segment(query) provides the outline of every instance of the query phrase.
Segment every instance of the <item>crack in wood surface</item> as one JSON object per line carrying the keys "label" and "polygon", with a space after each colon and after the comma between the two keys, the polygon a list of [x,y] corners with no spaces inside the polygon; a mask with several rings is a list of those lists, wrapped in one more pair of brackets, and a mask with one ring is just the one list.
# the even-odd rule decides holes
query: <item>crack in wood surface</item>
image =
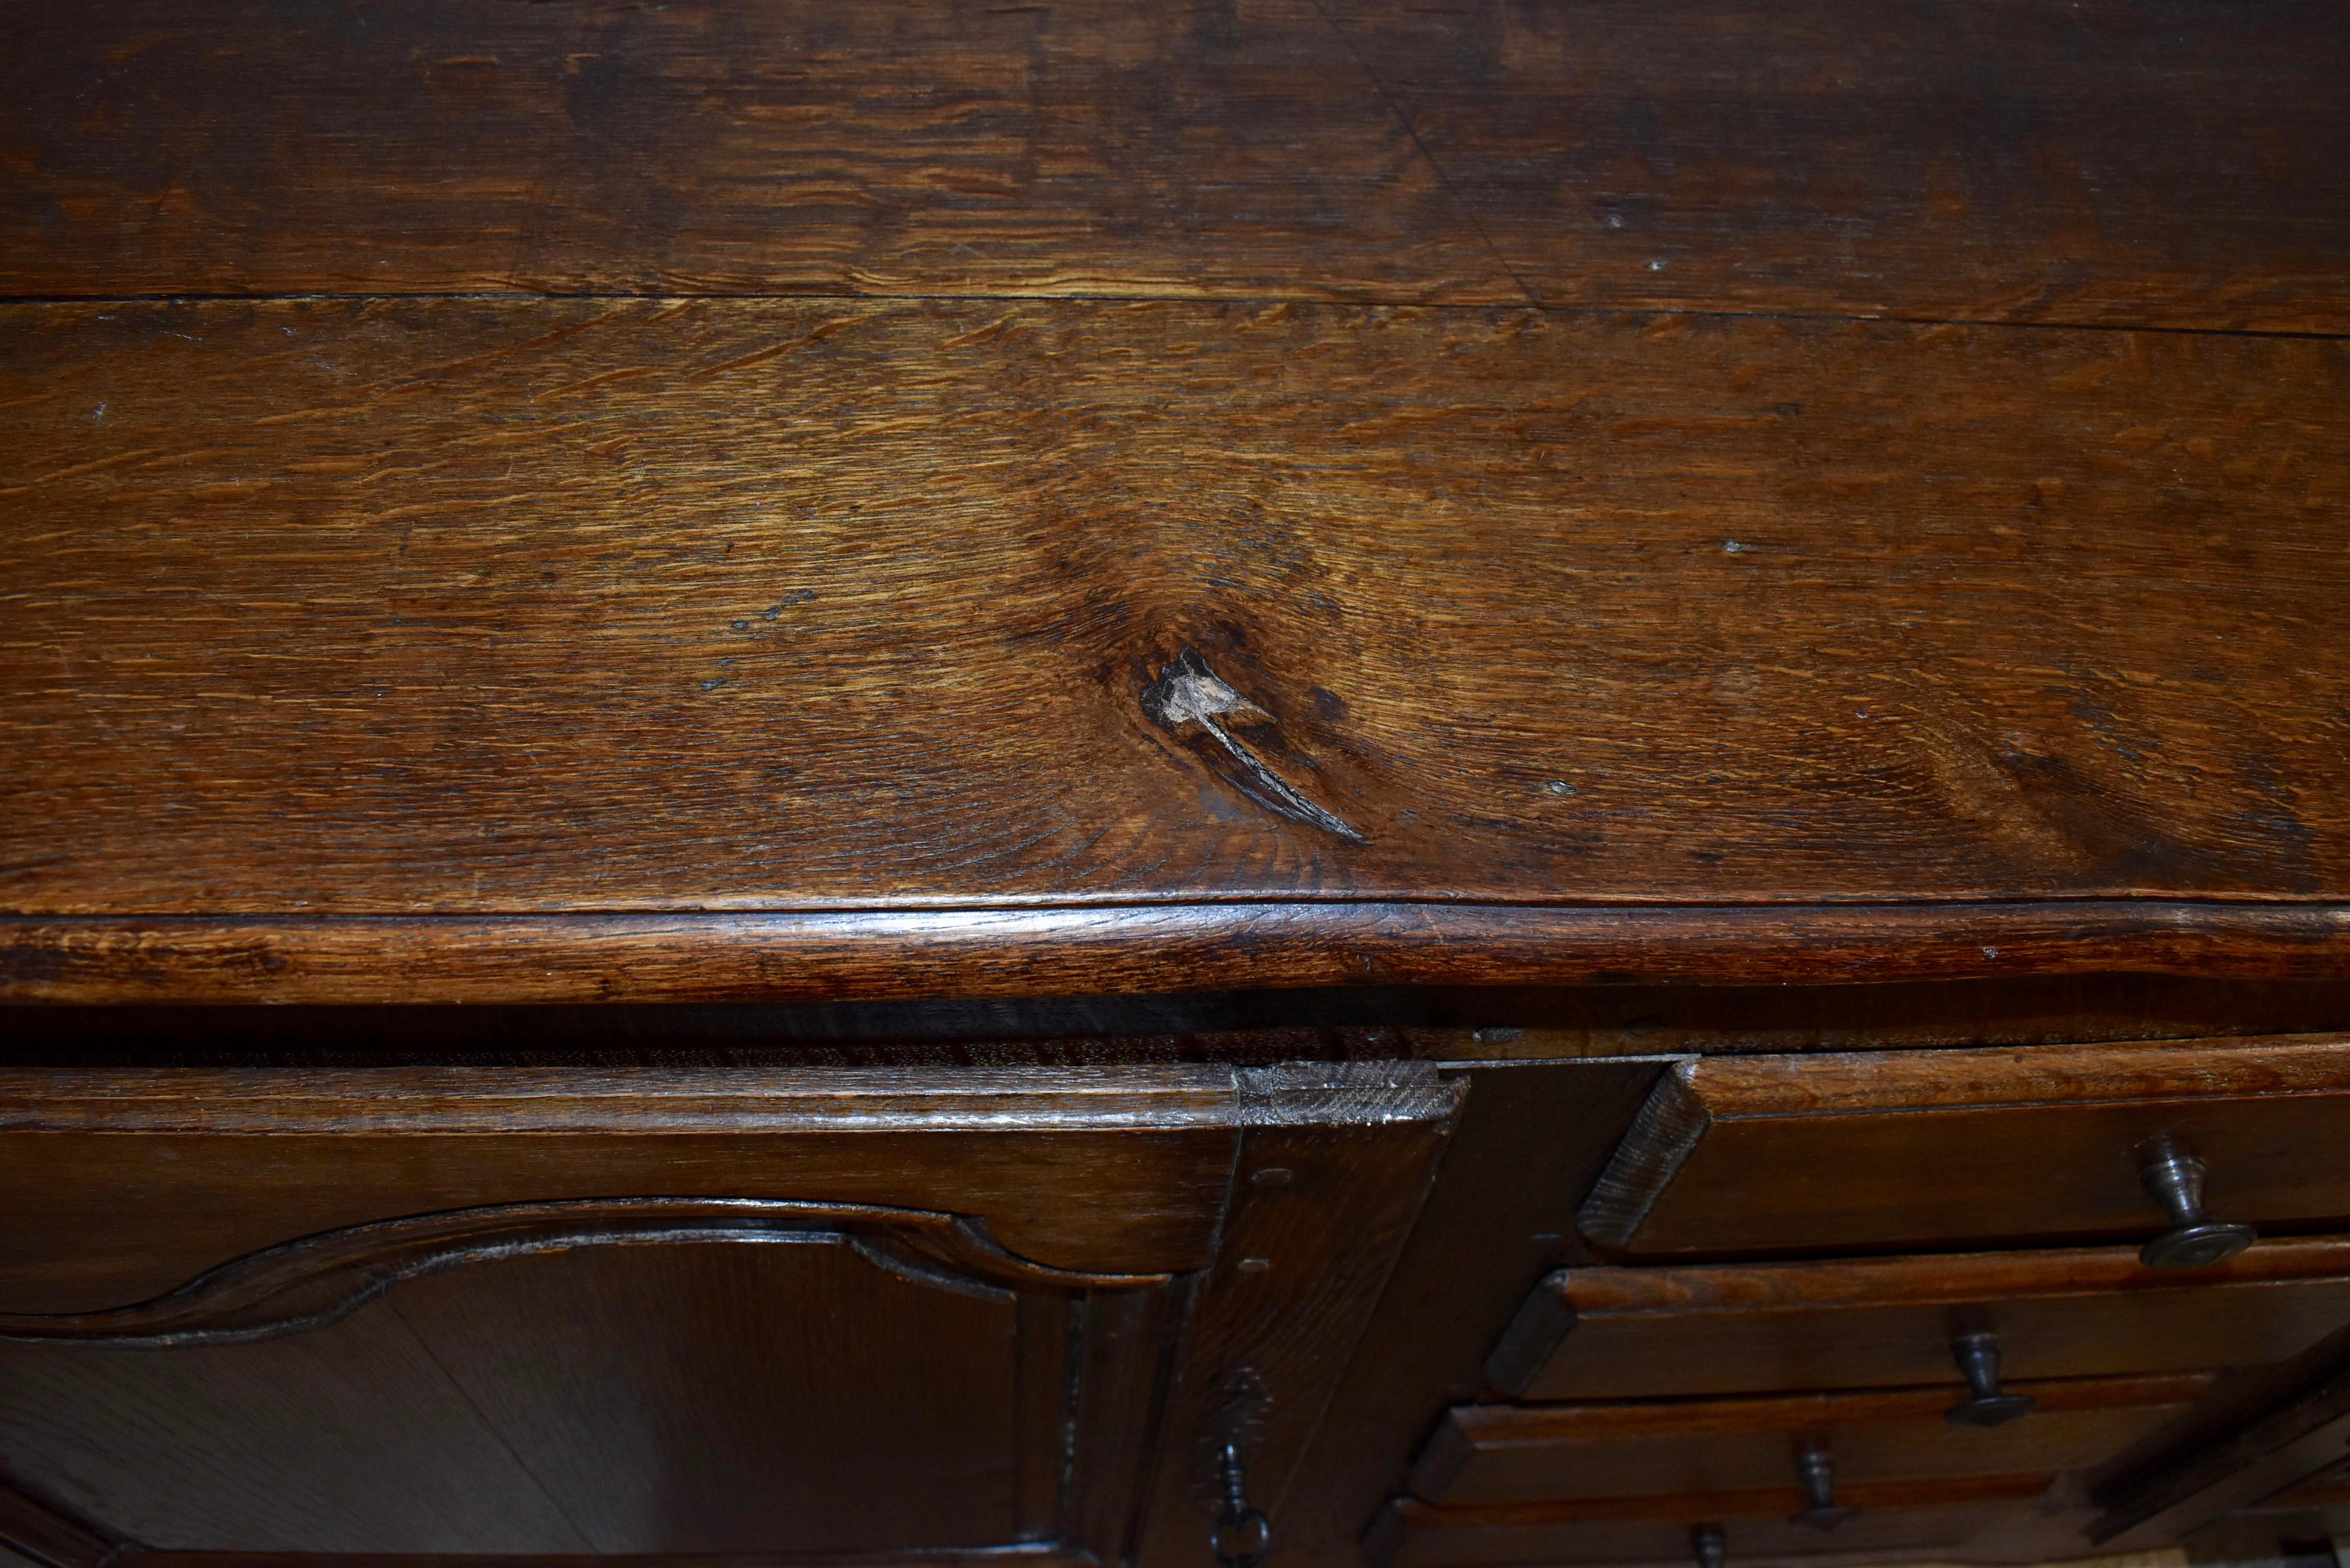
{"label": "crack in wood surface", "polygon": [[1234,724],[1278,725],[1277,719],[1222,680],[1193,648],[1185,647],[1141,697],[1146,713],[1178,739],[1204,740],[1228,762],[1232,772],[1215,770],[1244,795],[1284,818],[1324,831],[1350,843],[1368,843],[1367,836],[1284,779],[1234,732]]}

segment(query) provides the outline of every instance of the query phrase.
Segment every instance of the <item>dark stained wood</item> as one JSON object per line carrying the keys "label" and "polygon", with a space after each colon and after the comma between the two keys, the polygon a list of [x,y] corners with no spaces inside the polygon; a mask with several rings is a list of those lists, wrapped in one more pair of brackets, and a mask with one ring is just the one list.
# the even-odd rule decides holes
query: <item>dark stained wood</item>
{"label": "dark stained wood", "polygon": [[2350,1326],[2291,1361],[2234,1376],[2189,1416],[2133,1447],[2087,1478],[2087,1496],[2104,1511],[2089,1523],[2090,1538],[2121,1551],[2170,1542],[2335,1469],[2350,1435]]}
{"label": "dark stained wood", "polygon": [[288,20],[265,5],[214,0],[195,12],[150,0],[28,16],[0,77],[1,289],[21,295],[545,291],[1191,295],[1942,316],[2284,330],[2343,331],[2350,136],[2334,90],[2350,60],[2323,6],[2100,3],[2064,8],[1719,0],[1700,7],[1271,4],[1137,9],[1086,1],[1045,6],[516,5],[441,0],[384,11],[341,0]]}
{"label": "dark stained wood", "polygon": [[[140,1553],[141,1568],[516,1568],[514,1557],[504,1554],[361,1554],[149,1552]],[[1048,1545],[1023,1545],[1005,1548],[848,1555],[818,1554],[796,1561],[808,1568],[1087,1568],[1087,1560],[1078,1554]],[[773,1552],[754,1553],[613,1554],[540,1554],[528,1559],[533,1568],[758,1568],[780,1561]]]}
{"label": "dark stained wood", "polygon": [[0,1476],[0,1560],[32,1564],[34,1568],[104,1568],[122,1552],[125,1543],[92,1530],[88,1525],[27,1494],[5,1476]]}
{"label": "dark stained wood", "polygon": [[618,4],[543,6],[439,0],[387,10],[336,0],[291,20],[265,5],[213,0],[198,12],[155,2],[30,19],[0,79],[0,211],[8,214],[0,290],[19,295],[473,292],[1132,294],[1523,300],[1342,40],[1307,0],[1229,8],[1140,9],[1088,0],[1043,6]]}
{"label": "dark stained wood", "polygon": [[[749,998],[1403,981],[1875,979],[2126,969],[2271,976],[2338,971],[2350,863],[2326,630],[2346,579],[2332,500],[2350,491],[2350,358],[2332,343],[2001,329],[1168,306],[435,301],[10,307],[0,389],[21,452],[0,502],[51,523],[9,535],[7,776],[10,995],[60,1000]],[[1216,734],[1154,698],[1190,648],[1242,711]],[[1357,837],[1274,808],[1253,765]]]}
{"label": "dark stained wood", "polygon": [[2041,1401],[2037,1414],[1996,1428],[1956,1428],[1941,1418],[1950,1396],[1934,1388],[1690,1401],[1457,1407],[1450,1413],[1415,1470],[1411,1490],[1425,1501],[1450,1505],[1732,1490],[1792,1484],[1796,1444],[1825,1439],[1834,1455],[1837,1481],[2050,1473],[2095,1466],[2177,1415],[2211,1386],[2205,1374],[2012,1384]]}
{"label": "dark stained wood", "polygon": [[1393,984],[1686,982],[1862,981],[1978,974],[2092,975],[2115,972],[2326,981],[2350,958],[2350,906],[2115,901],[1970,904],[1550,909],[1447,902],[1246,902],[772,915],[535,916],[295,919],[0,919],[0,1001],[383,1003],[390,1001],[574,1002],[605,997],[642,1002],[733,1002],[750,997],[920,999],[945,988],[968,998],[1020,997],[1074,987],[1257,986],[1274,977],[1314,987],[1366,980]]}
{"label": "dark stained wood", "polygon": [[1700,1521],[1723,1525],[1728,1549],[1741,1563],[1823,1560],[1873,1563],[1904,1561],[2033,1562],[2076,1556],[2087,1547],[2072,1517],[2053,1514],[2043,1498],[2052,1479],[2044,1474],[1857,1482],[1837,1489],[1862,1513],[1829,1535],[1788,1521],[1805,1501],[1794,1486],[1736,1491],[1444,1509],[1406,1497],[1393,1505],[1367,1542],[1367,1556],[1380,1568],[1439,1568],[1443,1565],[1573,1563],[1669,1563],[1679,1568],[1690,1559],[1690,1529]]}
{"label": "dark stained wood", "polygon": [[[1263,1401],[1243,1426],[1250,1500],[1278,1521],[1294,1505],[1309,1521],[1327,1518],[1333,1478],[1308,1459],[1425,1199],[1457,1114],[1462,1085],[1440,1083],[1424,1064],[1343,1064],[1244,1070],[1242,1082],[1262,1107],[1261,1123],[1245,1130],[1233,1170],[1233,1199],[1214,1266],[1201,1278],[1158,1447],[1152,1491],[1140,1536],[1128,1553],[1141,1568],[1197,1568],[1218,1508],[1214,1445],[1237,1391],[1260,1393]],[[1388,1438],[1400,1450],[1410,1439],[1399,1432]]]}
{"label": "dark stained wood", "polygon": [[0,1427],[15,1461],[45,1486],[153,1545],[183,1549],[352,1552],[753,1551],[789,1542],[816,1552],[995,1543],[1015,1536],[1016,1324],[1012,1292],[978,1295],[889,1274],[842,1245],[601,1247],[488,1262],[397,1285],[382,1303],[331,1327],[256,1344],[156,1352],[72,1345],[0,1345]]}
{"label": "dark stained wood", "polygon": [[[1158,1287],[1170,1282],[1166,1273],[1090,1273],[1046,1268],[1002,1251],[988,1236],[984,1221],[956,1215],[879,1206],[723,1198],[716,1199],[604,1199],[493,1205],[380,1221],[307,1237],[226,1262],[151,1301],[115,1309],[82,1313],[0,1314],[0,1338],[87,1342],[150,1348],[255,1340],[326,1326],[367,1305],[392,1284],[455,1268],[577,1248],[662,1246],[730,1241],[746,1244],[817,1241],[848,1248],[875,1266],[917,1278],[951,1277],[980,1292]],[[1022,1320],[1047,1343],[1068,1338],[1069,1329]]]}
{"label": "dark stained wood", "polygon": [[939,1210],[982,1217],[995,1244],[1047,1265],[1141,1272],[1197,1269],[1211,1260],[1237,1132],[1247,1112],[1227,1067],[941,1070],[926,1075],[852,1070],[518,1069],[15,1071],[0,1075],[0,1185],[45,1199],[0,1210],[0,1311],[84,1313],[146,1301],[244,1254],[340,1227],[489,1204],[674,1196],[806,1199]]}
{"label": "dark stained wood", "polygon": [[1122,1366],[1139,1352],[1155,1356],[1148,1376],[1087,1379],[1077,1387],[1075,1411],[1067,1413],[1063,1454],[1086,1457],[1054,1490],[1053,1532],[1064,1551],[1083,1553],[1078,1562],[1097,1563],[1129,1547],[1136,1532],[1135,1505],[1159,1457],[1153,1446],[1161,1437],[1170,1357],[1166,1355],[1170,1331],[1186,1314],[1195,1293],[1196,1280],[1186,1277],[1166,1292],[1121,1292],[1091,1297],[1085,1303],[1071,1355],[1083,1364]]}
{"label": "dark stained wood", "polygon": [[2342,258],[2350,248],[2350,127],[2337,86],[2350,75],[2350,40],[2323,5],[2237,6],[2203,0],[2095,0],[2055,7],[2022,0],[1948,6],[1923,0],[1711,0],[1663,6],[1622,0],[1563,6],[1534,0],[1367,0],[1336,8],[1349,40],[1517,280],[1546,306],[1784,310],[2340,333],[2350,321]]}
{"label": "dark stained wood", "polygon": [[1873,1247],[1983,1247],[2019,1238],[2152,1237],[2168,1227],[2139,1181],[2140,1148],[2163,1136],[2208,1162],[2207,1204],[2221,1219],[2304,1227],[2350,1215],[2350,1156],[2337,1134],[2350,1107],[2350,1042],[2320,1036],[2045,1050],[1873,1053],[1685,1061],[1660,1083],[1581,1210],[1580,1227],[1594,1242],[1639,1256]]}
{"label": "dark stained wood", "polygon": [[[688,1183],[711,1198],[514,1204],[416,1215],[233,1261],[159,1303],[111,1313],[0,1316],[1,1443],[45,1490],[157,1547],[231,1552],[774,1552],[819,1558],[1057,1542],[1074,1551],[1172,1561],[1199,1549],[1180,1454],[1211,1414],[1203,1393],[1246,1366],[1276,1397],[1257,1457],[1268,1501],[1279,1499],[1410,1226],[1459,1099],[1425,1064],[1389,1063],[1286,1067],[690,1074],[536,1070],[16,1072],[0,1097],[0,1149],[48,1156],[21,1186],[83,1195],[72,1139],[107,1146],[150,1181],[82,1210],[79,1268],[63,1232],[7,1241],[24,1285],[215,1262],[243,1227],[300,1236],[327,1194],[437,1211],[463,1185]],[[1120,1272],[1081,1278],[1003,1252],[1003,1171],[1024,1164],[1035,1204]],[[1201,1275],[1170,1279],[1166,1219],[1189,1203]],[[1118,1140],[1188,1137],[1192,1176]],[[187,1236],[95,1218],[105,1209],[156,1208]],[[832,1193],[877,1182],[899,1188],[899,1207],[846,1206]],[[326,1146],[293,1188],[280,1147]],[[922,1187],[933,1215],[902,1207]],[[234,1179],[207,1192],[203,1168]]]}
{"label": "dark stained wood", "polygon": [[31,1066],[512,1064],[591,1065],[1063,1066],[1191,1059],[1258,1064],[1306,1059],[1537,1060],[1633,1055],[2033,1044],[2350,1031],[2350,979],[2271,982],[2109,973],[1913,983],[1461,988],[1377,986],[1144,994],[699,1005],[626,1003],[225,1007],[17,1005],[0,1012],[0,1064]]}
{"label": "dark stained wood", "polygon": [[1950,1383],[1957,1398],[1962,1380],[1950,1347],[1955,1332],[1988,1329],[2001,1335],[2006,1376],[2026,1379],[2210,1368],[2284,1360],[2350,1323],[2350,1241],[2328,1240],[2269,1241],[2230,1262],[2191,1272],[2148,1271],[2130,1248],[1679,1268],[1567,1268],[1547,1277],[1497,1348],[1488,1369],[1501,1391],[1526,1399],[1564,1400]]}
{"label": "dark stained wood", "polygon": [[1573,1231],[1574,1199],[1587,1186],[1659,1070],[1655,1063],[1601,1063],[1483,1064],[1458,1070],[1468,1095],[1426,1205],[1341,1383],[1328,1417],[1282,1512],[1280,1526],[1284,1550],[1340,1552],[1350,1548],[1382,1500],[1403,1486],[1412,1456],[1440,1409],[1481,1397],[1480,1357],[1522,1293],[1548,1268],[1577,1250]]}

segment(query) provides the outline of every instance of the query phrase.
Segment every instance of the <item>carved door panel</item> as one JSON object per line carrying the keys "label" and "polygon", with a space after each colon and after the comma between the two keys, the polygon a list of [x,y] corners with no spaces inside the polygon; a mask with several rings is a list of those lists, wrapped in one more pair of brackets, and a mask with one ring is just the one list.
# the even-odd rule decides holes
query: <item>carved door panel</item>
{"label": "carved door panel", "polygon": [[[1211,1069],[962,1074],[758,1073],[687,1108],[641,1076],[543,1077],[534,1090],[440,1072],[405,1100],[330,1075],[94,1075],[15,1074],[0,1084],[0,1165],[58,1195],[87,1228],[68,1239],[51,1213],[0,1216],[0,1461],[19,1487],[102,1530],[154,1549],[274,1553],[739,1554],[871,1557],[1010,1548],[1107,1561],[1197,1554],[1191,1451],[1243,1367],[1279,1409],[1252,1457],[1269,1488],[1293,1467],[1408,1224],[1451,1115],[1451,1091],[1414,1068]],[[126,1299],[121,1282],[151,1274],[156,1253],[181,1261],[165,1288]],[[1315,1257],[1315,1213],[1339,1226],[1340,1266]],[[248,1239],[278,1215],[275,1242],[222,1257],[217,1237]],[[283,1230],[371,1206],[380,1212],[328,1229]],[[159,1237],[154,1212],[181,1215],[180,1233]]]}

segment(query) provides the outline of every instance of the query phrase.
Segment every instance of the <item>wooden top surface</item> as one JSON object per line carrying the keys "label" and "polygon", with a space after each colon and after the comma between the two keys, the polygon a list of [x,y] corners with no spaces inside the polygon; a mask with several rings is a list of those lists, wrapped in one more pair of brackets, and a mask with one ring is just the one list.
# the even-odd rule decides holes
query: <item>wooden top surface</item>
{"label": "wooden top surface", "polygon": [[2129,967],[2248,974],[2338,972],[2350,944],[2350,343],[2347,45],[2314,7],[2167,4],[1969,13],[1883,6],[1475,7],[1451,19],[1368,10],[875,7],[520,7],[445,0],[396,10],[328,5],[300,31],[252,6],[55,8],[0,68],[0,995],[351,1000],[976,993],[1384,980],[1834,979]]}
{"label": "wooden top surface", "polygon": [[1020,4],[435,0],[316,0],[295,12],[253,0],[111,0],[108,5],[25,7],[0,67],[0,292],[32,296],[463,291],[1146,296],[1749,310],[2326,332],[2350,325],[2350,31],[2318,0],[1591,0]]}

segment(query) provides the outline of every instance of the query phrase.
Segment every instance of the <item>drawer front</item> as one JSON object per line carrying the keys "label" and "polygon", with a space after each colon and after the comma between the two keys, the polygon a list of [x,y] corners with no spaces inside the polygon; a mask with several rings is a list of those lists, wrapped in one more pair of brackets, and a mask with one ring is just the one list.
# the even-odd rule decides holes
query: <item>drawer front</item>
{"label": "drawer front", "polygon": [[1848,1490],[1857,1514],[1827,1532],[1791,1520],[1804,1500],[1794,1488],[1532,1505],[1446,1508],[1407,1498],[1388,1506],[1366,1540],[1366,1557],[1378,1568],[1495,1568],[1510,1564],[1668,1563],[1682,1568],[1692,1559],[1693,1531],[1707,1524],[1720,1530],[1726,1559],[1741,1564],[1825,1554],[1875,1563],[1926,1553],[1939,1561],[1963,1561],[1987,1544],[1991,1560],[2043,1561],[2076,1555],[2085,1548],[2076,1519],[2057,1515],[2041,1501],[2054,1477],[2041,1475],[1900,1483],[1866,1483]]}
{"label": "drawer front", "polygon": [[1935,1389],[1664,1403],[1459,1407],[1448,1414],[1415,1470],[1410,1490],[1424,1501],[1450,1506],[1771,1489],[1794,1484],[1799,1455],[1810,1448],[1830,1455],[1835,1484],[1942,1478],[2041,1475],[2095,1465],[2178,1415],[2210,1387],[2207,1376],[2187,1375],[2016,1385],[2040,1403],[2036,1414],[1994,1428],[1960,1427],[1944,1420],[1949,1396]]}
{"label": "drawer front", "polygon": [[2043,1379],[2206,1369],[2280,1361],[2350,1324],[2350,1240],[2328,1238],[2263,1242],[2230,1262],[2189,1272],[2147,1270],[2131,1248],[1742,1265],[1578,1269],[1556,1272],[1539,1286],[1488,1362],[1488,1377],[1500,1391],[1538,1400],[1582,1400],[1945,1384],[1956,1398],[1965,1388],[1954,1343],[1962,1335],[1995,1334],[2001,1371],[2009,1379]]}
{"label": "drawer front", "polygon": [[2199,1161],[2202,1201],[2211,1220],[2309,1227],[2350,1216],[2350,1044],[2336,1036],[2055,1050],[1931,1051],[1709,1059],[1683,1064],[1661,1082],[1582,1207],[1578,1224],[1588,1240],[1630,1257],[2004,1246],[2022,1241],[2151,1241],[2187,1225],[2149,1193],[2145,1171],[2165,1149]]}

